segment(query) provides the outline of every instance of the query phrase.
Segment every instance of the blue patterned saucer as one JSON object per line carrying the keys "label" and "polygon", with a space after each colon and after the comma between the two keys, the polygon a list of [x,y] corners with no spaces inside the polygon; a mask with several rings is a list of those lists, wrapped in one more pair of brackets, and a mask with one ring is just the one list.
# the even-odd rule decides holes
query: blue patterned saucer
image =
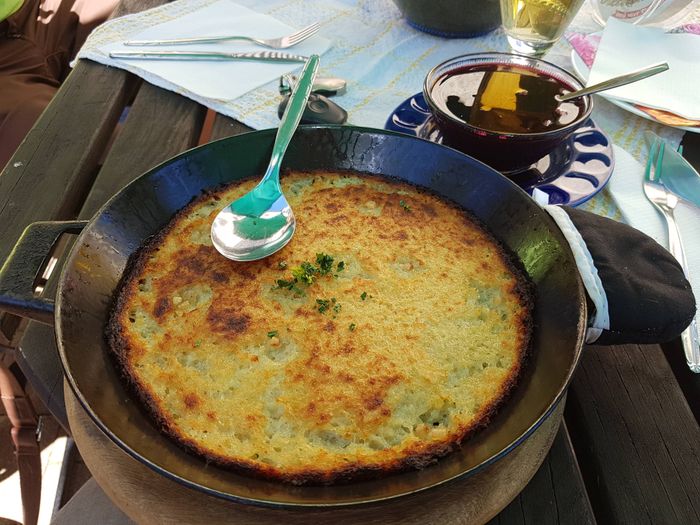
{"label": "blue patterned saucer", "polygon": [[[553,151],[535,163],[527,170],[508,177],[530,194],[536,188],[547,193],[551,204],[562,204],[576,206],[590,199],[604,187],[612,174],[614,163],[612,144],[602,130],[589,120]],[[422,93],[418,93],[400,104],[390,115],[385,125],[385,129],[405,133],[438,143],[443,144],[443,137],[431,115]]]}

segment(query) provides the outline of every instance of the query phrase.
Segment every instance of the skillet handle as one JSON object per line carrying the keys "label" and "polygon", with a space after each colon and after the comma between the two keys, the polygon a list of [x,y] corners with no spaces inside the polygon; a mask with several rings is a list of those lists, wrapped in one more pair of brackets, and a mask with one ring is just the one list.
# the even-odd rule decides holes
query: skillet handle
{"label": "skillet handle", "polygon": [[44,264],[57,240],[65,233],[79,233],[87,225],[87,221],[47,221],[32,223],[25,229],[15,246],[0,270],[0,310],[46,324],[54,325],[54,300],[35,295],[34,289],[38,274],[44,268]]}

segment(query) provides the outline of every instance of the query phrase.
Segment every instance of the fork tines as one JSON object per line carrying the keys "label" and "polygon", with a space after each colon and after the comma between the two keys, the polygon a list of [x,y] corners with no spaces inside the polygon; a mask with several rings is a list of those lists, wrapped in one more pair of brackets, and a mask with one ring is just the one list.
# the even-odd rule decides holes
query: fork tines
{"label": "fork tines", "polygon": [[289,36],[289,42],[291,46],[313,35],[319,31],[320,27],[319,23],[316,22],[312,24]]}

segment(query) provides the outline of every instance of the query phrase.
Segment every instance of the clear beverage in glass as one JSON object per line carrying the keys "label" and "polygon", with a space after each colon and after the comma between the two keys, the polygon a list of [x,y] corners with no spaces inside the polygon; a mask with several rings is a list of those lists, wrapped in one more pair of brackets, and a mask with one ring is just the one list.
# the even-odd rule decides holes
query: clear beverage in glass
{"label": "clear beverage in glass", "polygon": [[536,56],[544,54],[559,39],[578,11],[585,0],[500,0],[502,19],[503,26],[511,48],[519,53]]}

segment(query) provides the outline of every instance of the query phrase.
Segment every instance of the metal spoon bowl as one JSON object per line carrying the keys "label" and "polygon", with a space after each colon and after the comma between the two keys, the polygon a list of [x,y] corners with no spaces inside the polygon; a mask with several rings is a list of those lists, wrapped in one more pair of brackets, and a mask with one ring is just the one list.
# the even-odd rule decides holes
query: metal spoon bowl
{"label": "metal spoon bowl", "polygon": [[220,211],[212,223],[211,237],[214,247],[224,256],[230,259],[240,261],[250,261],[260,259],[270,255],[285,246],[294,234],[296,223],[292,210],[283,194],[279,179],[281,161],[300,121],[310,94],[319,63],[319,55],[312,55],[307,62],[294,89],[277,132],[269,165],[264,176],[255,188]]}

